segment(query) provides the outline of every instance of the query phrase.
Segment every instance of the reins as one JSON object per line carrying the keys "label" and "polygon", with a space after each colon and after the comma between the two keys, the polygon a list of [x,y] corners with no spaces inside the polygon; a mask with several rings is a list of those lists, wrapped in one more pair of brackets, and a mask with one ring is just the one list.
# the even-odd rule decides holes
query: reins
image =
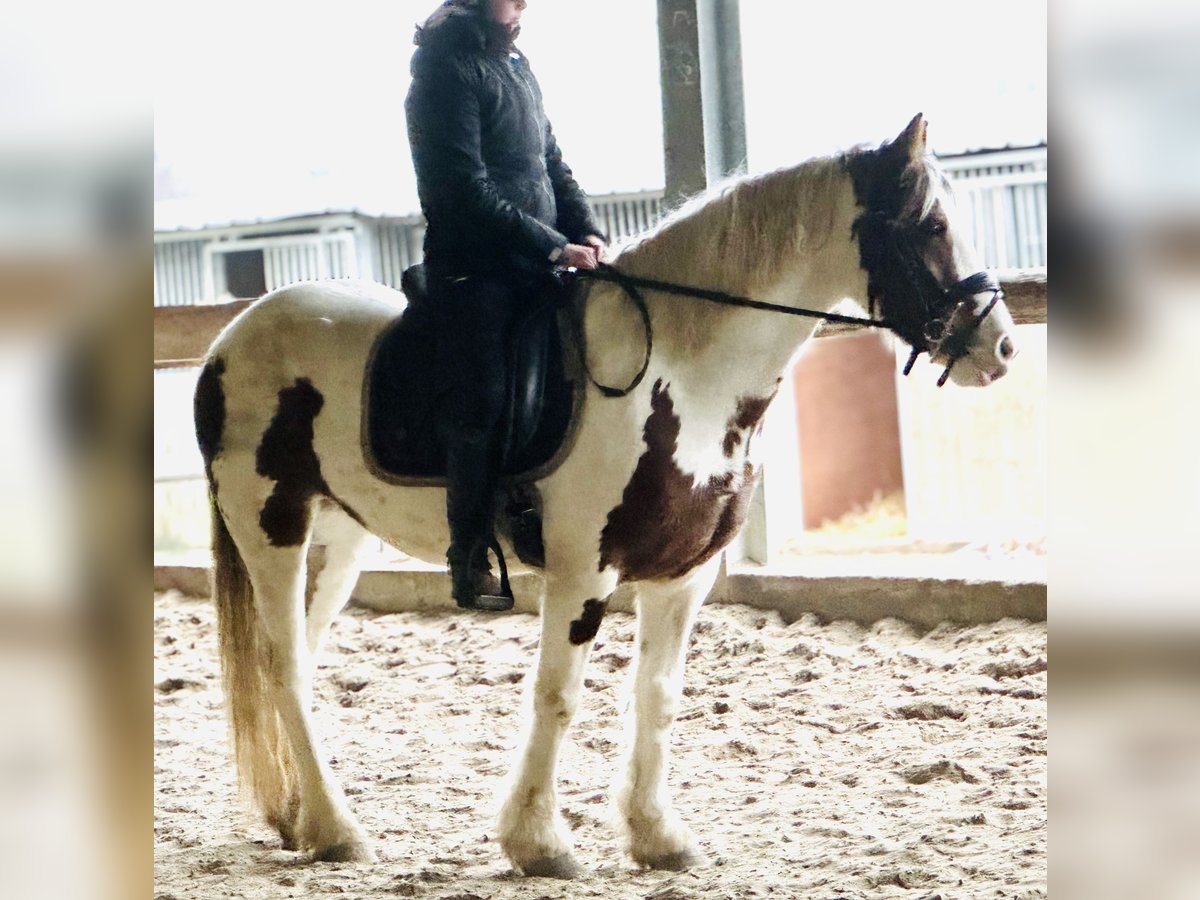
{"label": "reins", "polygon": [[608,263],[601,263],[596,270],[578,270],[579,275],[598,280],[608,281],[620,285],[633,296],[637,288],[644,288],[678,295],[689,296],[722,304],[822,319],[827,321],[888,328],[888,323],[877,319],[845,315],[760,301],[726,292],[694,287],[666,281],[625,274]]}
{"label": "reins", "polygon": [[622,389],[598,383],[585,361],[584,367],[590,382],[606,397],[620,397],[628,395],[641,383],[648,369],[653,349],[653,332],[647,305],[641,288],[677,295],[691,297],[725,305],[820,319],[826,321],[875,327],[890,327],[882,320],[841,314],[771,303],[725,292],[627,274],[607,263],[601,263],[596,270],[576,270],[576,276],[617,284],[631,298],[641,317],[646,340],[644,357],[639,371],[630,383]]}
{"label": "reins", "polygon": [[[627,274],[608,263],[600,263],[597,269],[589,270],[575,270],[576,276],[616,284],[631,298],[641,317],[645,336],[645,351],[640,369],[630,383],[622,388],[602,384],[595,379],[585,357],[583,367],[589,380],[606,398],[625,397],[639,386],[648,370],[653,348],[653,330],[646,301],[641,292],[642,288],[677,295],[691,297],[725,305],[820,319],[825,321],[895,330],[891,323],[885,320],[841,314],[771,303],[725,292]],[[948,333],[937,341],[946,352],[948,363],[937,382],[938,388],[944,385],[954,364],[966,354],[970,338],[1005,294],[994,274],[983,271],[964,278],[949,288],[942,290],[943,296],[957,307],[975,294],[990,290],[993,296],[978,314],[973,314],[971,326],[960,333]],[[902,373],[907,376],[920,353],[933,351],[914,346]]]}

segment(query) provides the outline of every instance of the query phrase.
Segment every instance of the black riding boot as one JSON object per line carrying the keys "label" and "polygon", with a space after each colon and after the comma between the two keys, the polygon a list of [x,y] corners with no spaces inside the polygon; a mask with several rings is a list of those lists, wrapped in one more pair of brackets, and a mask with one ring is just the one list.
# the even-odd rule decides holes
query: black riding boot
{"label": "black riding boot", "polygon": [[447,509],[451,540],[447,555],[452,577],[452,595],[460,608],[496,611],[510,610],[515,603],[511,592],[491,573],[487,550],[494,538],[493,515],[494,494],[497,480],[494,441],[460,433],[455,428],[447,440]]}

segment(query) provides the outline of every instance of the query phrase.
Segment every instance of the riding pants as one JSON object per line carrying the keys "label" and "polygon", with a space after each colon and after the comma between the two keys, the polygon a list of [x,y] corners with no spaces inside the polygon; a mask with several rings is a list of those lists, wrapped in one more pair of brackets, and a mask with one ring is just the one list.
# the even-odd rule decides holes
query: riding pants
{"label": "riding pants", "polygon": [[452,567],[466,563],[473,571],[486,570],[486,546],[493,534],[493,508],[500,467],[500,448],[507,393],[510,336],[515,319],[532,286],[519,279],[473,277],[462,279],[438,279],[434,291],[440,318],[438,352],[440,381],[447,389],[440,423],[447,453],[447,512],[452,542],[448,552]]}

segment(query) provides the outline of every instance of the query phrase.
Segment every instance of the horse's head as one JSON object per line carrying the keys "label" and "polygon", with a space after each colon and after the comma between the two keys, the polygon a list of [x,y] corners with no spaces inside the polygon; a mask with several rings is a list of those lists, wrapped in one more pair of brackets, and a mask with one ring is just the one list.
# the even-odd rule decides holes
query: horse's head
{"label": "horse's head", "polygon": [[927,121],[919,113],[896,139],[875,150],[854,151],[845,158],[860,210],[851,231],[858,241],[861,267],[866,271],[871,309],[914,349],[912,359],[926,351],[934,362],[947,366],[950,378],[958,385],[986,385],[1005,374],[1010,360],[1017,354],[1013,323],[995,279],[979,269],[972,244],[954,222],[955,210],[948,180],[926,152]]}

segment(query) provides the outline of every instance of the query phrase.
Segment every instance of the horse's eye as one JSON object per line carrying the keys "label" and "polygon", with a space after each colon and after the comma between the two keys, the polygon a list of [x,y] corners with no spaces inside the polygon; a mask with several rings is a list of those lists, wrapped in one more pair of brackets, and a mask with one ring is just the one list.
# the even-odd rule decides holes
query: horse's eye
{"label": "horse's eye", "polygon": [[939,236],[943,234],[947,231],[946,223],[941,221],[932,221],[927,224],[926,229],[927,233],[932,236]]}

